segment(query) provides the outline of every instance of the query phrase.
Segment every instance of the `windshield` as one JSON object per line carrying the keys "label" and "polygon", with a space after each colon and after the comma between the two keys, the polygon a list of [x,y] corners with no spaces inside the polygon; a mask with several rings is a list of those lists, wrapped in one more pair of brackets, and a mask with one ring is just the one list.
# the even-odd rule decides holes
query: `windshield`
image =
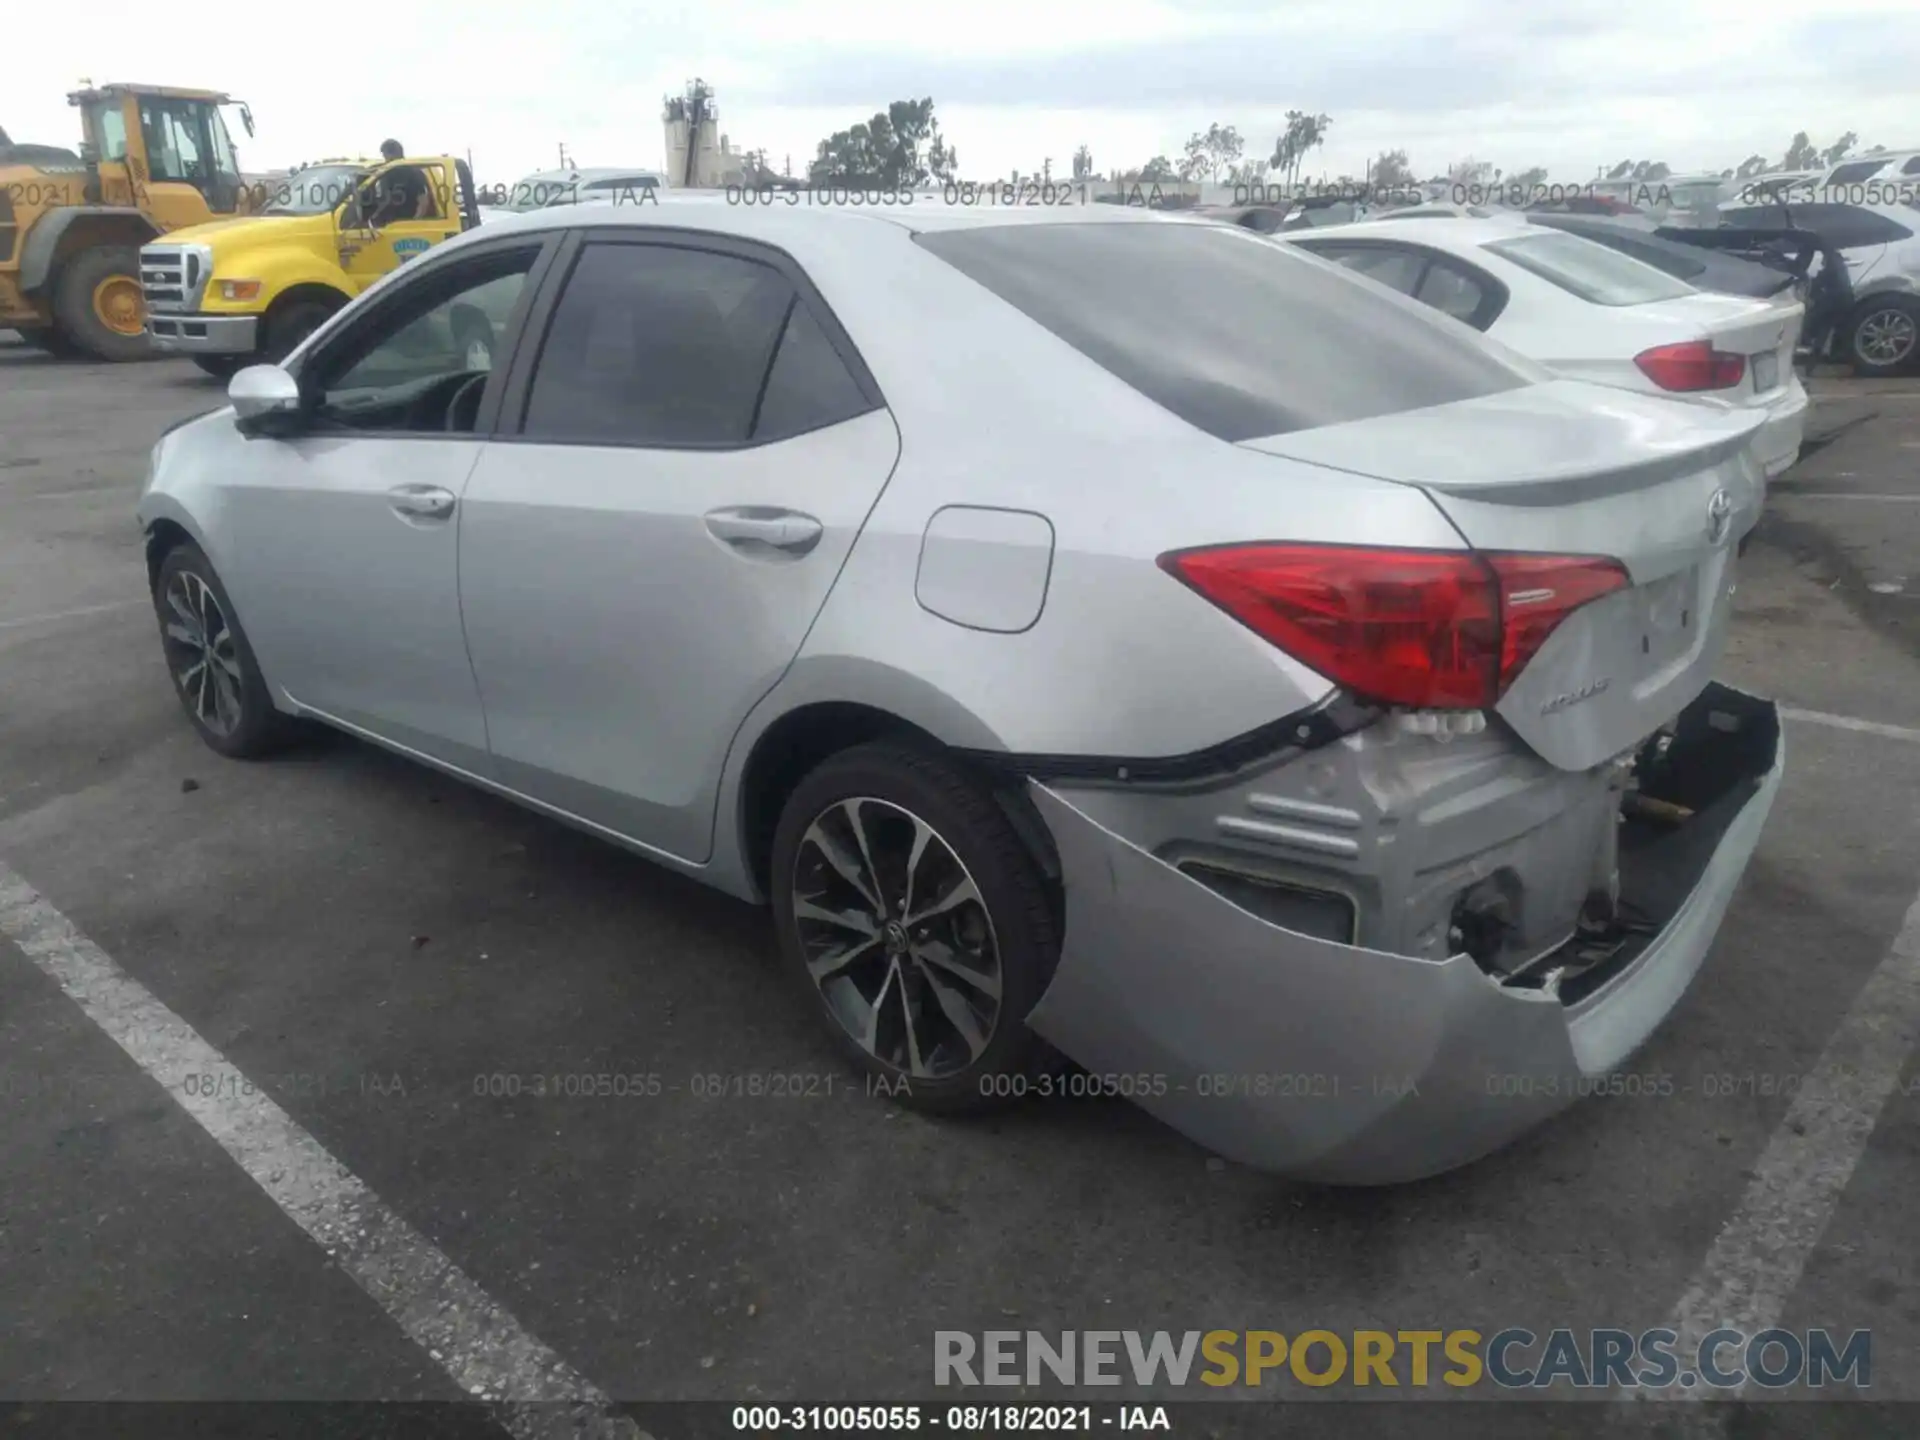
{"label": "windshield", "polygon": [[1237,227],[1172,222],[993,226],[922,233],[918,243],[1024,313],[1154,402],[1217,438],[1235,442],[1459,401],[1520,387],[1532,379],[1453,324],[1382,287]]}
{"label": "windshield", "polygon": [[1645,263],[1577,235],[1557,232],[1496,241],[1483,247],[1588,302],[1609,306],[1628,306],[1681,297],[1695,292],[1690,286]]}
{"label": "windshield", "polygon": [[357,181],[367,173],[364,168],[350,165],[317,165],[302,170],[271,186],[270,201],[263,213],[273,215],[310,215],[331,212],[352,192]]}

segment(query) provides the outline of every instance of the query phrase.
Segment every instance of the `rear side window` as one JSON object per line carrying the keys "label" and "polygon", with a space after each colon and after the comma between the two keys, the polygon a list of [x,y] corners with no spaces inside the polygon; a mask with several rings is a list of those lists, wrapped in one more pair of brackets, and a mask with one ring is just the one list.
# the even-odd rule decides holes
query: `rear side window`
{"label": "rear side window", "polygon": [[795,299],[765,389],[751,437],[755,442],[778,440],[828,426],[858,416],[873,408],[835,349],[831,340],[804,300]]}
{"label": "rear side window", "polygon": [[534,371],[523,430],[529,438],[590,443],[678,447],[746,444],[762,387],[795,292],[779,270],[737,256],[665,245],[602,243],[586,247],[565,284]]}
{"label": "rear side window", "polygon": [[1692,287],[1638,260],[1573,234],[1554,231],[1491,242],[1483,248],[1589,302],[1607,306],[1628,306],[1675,298],[1693,293]]}
{"label": "rear side window", "polygon": [[1302,246],[1403,294],[1412,295],[1428,262],[1425,256],[1412,251],[1383,246],[1369,246],[1345,249],[1320,245]]}
{"label": "rear side window", "polygon": [[1364,419],[1489,395],[1531,384],[1535,377],[1418,307],[1277,243],[1222,225],[1150,222],[1018,224],[921,233],[917,241],[1162,407],[1219,439],[1235,441]]}
{"label": "rear side window", "polygon": [[1835,186],[1861,183],[1870,178],[1881,170],[1888,161],[1880,159],[1839,165],[1829,175],[1824,183],[1829,186]]}
{"label": "rear side window", "polygon": [[1487,292],[1477,280],[1454,266],[1436,261],[1428,269],[1416,293],[1416,299],[1464,323],[1473,323],[1487,299]]}
{"label": "rear side window", "polygon": [[1641,261],[1677,279],[1690,282],[1707,270],[1706,262],[1677,250],[1673,250],[1625,236],[1595,235],[1588,238]]}

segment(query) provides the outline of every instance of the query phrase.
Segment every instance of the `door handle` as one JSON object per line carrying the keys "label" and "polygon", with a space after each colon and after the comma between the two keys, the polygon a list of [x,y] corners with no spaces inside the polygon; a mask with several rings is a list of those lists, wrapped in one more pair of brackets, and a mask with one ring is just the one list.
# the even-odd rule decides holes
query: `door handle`
{"label": "door handle", "polygon": [[417,484],[408,484],[391,488],[387,493],[391,508],[403,517],[413,519],[444,519],[452,514],[457,502],[453,493],[441,487]]}
{"label": "door handle", "polygon": [[741,506],[710,511],[705,518],[706,527],[719,540],[738,549],[750,550],[757,546],[772,548],[797,557],[807,554],[816,546],[824,532],[821,522],[811,516],[777,507]]}

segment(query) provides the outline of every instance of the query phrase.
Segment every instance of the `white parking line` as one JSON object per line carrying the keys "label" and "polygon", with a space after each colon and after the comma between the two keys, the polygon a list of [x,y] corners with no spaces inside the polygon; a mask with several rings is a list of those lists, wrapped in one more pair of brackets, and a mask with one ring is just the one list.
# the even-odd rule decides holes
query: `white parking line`
{"label": "white parking line", "polygon": [[135,607],[149,605],[150,601],[143,599],[136,599],[78,608],[64,611],[46,612],[0,621],[0,630],[19,628]]}
{"label": "white parking line", "polygon": [[648,1440],[599,1390],[529,1332],[435,1246],[388,1207],[265,1094],[246,1085],[216,1084],[213,1094],[195,1093],[183,1084],[189,1074],[241,1078],[237,1068],[88,939],[17,874],[0,863],[0,929],[191,1116],[289,1216],[468,1394],[499,1403],[498,1422],[522,1440],[546,1440],[563,1435],[613,1440]]}
{"label": "white parking line", "polygon": [[1821,712],[1781,706],[1780,715],[1790,721],[1813,724],[1900,740],[1920,742],[1920,729]]}
{"label": "white parking line", "polygon": [[[1775,1326],[1826,1228],[1920,1033],[1920,900],[1917,896],[1884,959],[1866,981],[1752,1171],[1752,1179],[1732,1219],[1723,1228],[1668,1324],[1679,1334],[1675,1349],[1683,1370],[1698,1371],[1700,1342],[1714,1329],[1725,1327],[1752,1333]],[[1696,1386],[1662,1395],[1695,1400],[1738,1393]]]}

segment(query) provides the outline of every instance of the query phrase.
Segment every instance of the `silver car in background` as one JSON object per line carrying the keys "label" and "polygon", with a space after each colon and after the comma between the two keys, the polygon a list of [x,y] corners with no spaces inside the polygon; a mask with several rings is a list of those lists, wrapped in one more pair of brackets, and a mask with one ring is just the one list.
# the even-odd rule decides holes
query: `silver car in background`
{"label": "silver car in background", "polygon": [[[191,725],[223,755],[262,756],[304,718],[374,741],[770,908],[793,985],[849,1060],[921,1109],[967,1111],[1039,1092],[1125,1095],[1212,1150],[1256,1167],[1357,1184],[1442,1172],[1501,1146],[1622,1066],[1687,990],[1755,845],[1781,774],[1775,707],[1712,681],[1729,620],[1737,543],[1754,522],[1765,481],[1750,444],[1758,418],[1561,378],[1344,269],[1235,228],[1122,208],[873,210],[718,206],[545,209],[451,240],[339,314],[286,363],[237,375],[228,408],[177,427],[157,444],[139,511],[165,659]],[[395,342],[460,305],[506,316],[489,369]]]}

